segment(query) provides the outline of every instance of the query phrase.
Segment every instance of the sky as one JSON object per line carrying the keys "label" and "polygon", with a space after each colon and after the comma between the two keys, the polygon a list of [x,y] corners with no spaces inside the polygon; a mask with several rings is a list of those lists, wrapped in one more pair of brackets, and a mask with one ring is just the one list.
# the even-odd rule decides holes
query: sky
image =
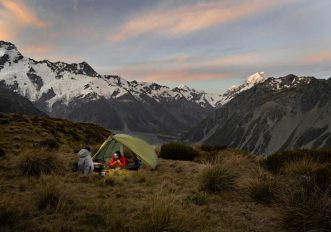
{"label": "sky", "polygon": [[0,39],[14,43],[23,55],[37,60],[64,61],[70,63],[87,62],[100,74],[118,75],[129,81],[133,80],[154,82],[172,87],[184,84],[192,88],[209,92],[221,93],[231,86],[240,84],[250,75],[264,70],[266,77],[277,77],[293,74],[301,76],[314,76],[318,78],[329,78],[331,74],[331,1],[327,0],[159,0],[0,0]]}

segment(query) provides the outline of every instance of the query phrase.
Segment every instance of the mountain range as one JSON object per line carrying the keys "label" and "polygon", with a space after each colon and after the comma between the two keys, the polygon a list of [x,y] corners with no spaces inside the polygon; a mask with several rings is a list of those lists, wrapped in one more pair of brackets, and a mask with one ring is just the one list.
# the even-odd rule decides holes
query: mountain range
{"label": "mountain range", "polygon": [[269,78],[264,81],[241,93],[228,103],[222,107],[217,109],[206,118],[187,133],[183,137],[191,142],[214,144],[222,144],[241,149],[246,150],[254,154],[271,154],[278,151],[307,148],[331,147],[331,77],[327,80],[310,77],[300,77],[293,75],[289,75],[279,78]]}
{"label": "mountain range", "polygon": [[[212,94],[195,90],[183,85],[172,89],[155,83],[128,81],[118,76],[110,75],[100,75],[87,62],[68,64],[63,62],[37,61],[23,56],[13,43],[0,41],[0,86],[7,88],[27,98],[40,110],[51,116],[77,121],[92,122],[111,130],[149,132],[154,133],[177,134],[186,130],[203,119],[216,108],[226,103],[242,90],[242,87],[230,90],[224,94]],[[256,74],[248,83],[244,84],[245,88],[251,87],[255,80],[260,81],[260,74]]]}
{"label": "mountain range", "polygon": [[[223,93],[208,93],[190,88],[184,85],[172,88],[155,83],[128,81],[118,76],[112,75],[102,75],[98,73],[86,62],[69,64],[64,62],[37,61],[22,55],[14,44],[0,40],[0,83],[2,98],[7,100],[2,108],[10,107],[15,101],[7,103],[9,99],[18,99],[38,111],[51,116],[75,121],[95,123],[113,131],[148,133],[174,136],[190,143],[203,143],[223,145],[243,149],[255,154],[269,154],[279,151],[300,148],[308,148],[331,147],[331,80],[317,79],[313,77],[301,77],[290,75],[278,78],[266,78],[263,72],[256,73],[248,77],[242,85],[233,86]],[[22,104],[15,104],[20,109]],[[26,103],[31,100],[31,104]]]}

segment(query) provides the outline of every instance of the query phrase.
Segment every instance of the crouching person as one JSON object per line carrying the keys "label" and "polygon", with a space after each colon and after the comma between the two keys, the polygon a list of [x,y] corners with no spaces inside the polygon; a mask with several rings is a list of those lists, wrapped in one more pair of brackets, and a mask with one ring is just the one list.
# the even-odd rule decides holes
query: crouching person
{"label": "crouching person", "polygon": [[84,174],[85,175],[87,175],[93,172],[94,168],[93,161],[91,155],[91,147],[87,146],[85,148],[81,149],[78,153],[79,158],[78,165],[78,171]]}

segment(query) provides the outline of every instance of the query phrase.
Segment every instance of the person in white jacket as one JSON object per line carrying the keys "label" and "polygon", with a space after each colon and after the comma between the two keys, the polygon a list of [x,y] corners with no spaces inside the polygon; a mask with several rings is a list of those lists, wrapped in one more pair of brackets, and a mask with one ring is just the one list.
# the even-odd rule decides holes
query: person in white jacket
{"label": "person in white jacket", "polygon": [[87,175],[93,172],[94,168],[93,161],[91,155],[91,148],[88,146],[84,147],[86,148],[81,149],[78,153],[79,158],[78,165],[78,171],[84,173],[82,174]]}

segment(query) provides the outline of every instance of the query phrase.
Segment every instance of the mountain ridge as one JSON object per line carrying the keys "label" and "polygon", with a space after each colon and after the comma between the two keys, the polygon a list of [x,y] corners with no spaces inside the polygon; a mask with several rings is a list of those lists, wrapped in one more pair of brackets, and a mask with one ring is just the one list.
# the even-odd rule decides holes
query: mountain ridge
{"label": "mountain ridge", "polygon": [[246,150],[255,154],[271,154],[275,152],[291,149],[331,147],[331,119],[330,115],[331,109],[331,79],[325,80],[318,79],[311,77],[298,77],[294,75],[288,75],[281,78],[269,78],[263,82],[246,91],[241,93],[230,102],[223,107],[218,109],[185,135],[190,142],[208,143],[215,144],[222,144]]}

